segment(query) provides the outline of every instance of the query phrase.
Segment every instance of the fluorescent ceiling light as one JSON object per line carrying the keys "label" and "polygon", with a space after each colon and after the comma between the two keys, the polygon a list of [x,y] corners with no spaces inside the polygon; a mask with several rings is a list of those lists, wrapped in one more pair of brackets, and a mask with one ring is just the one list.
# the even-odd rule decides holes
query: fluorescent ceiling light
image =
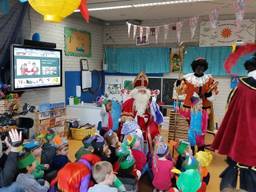
{"label": "fluorescent ceiling light", "polygon": [[[171,1],[154,2],[150,3],[142,3],[126,5],[118,6],[101,7],[95,8],[89,8],[88,11],[98,11],[107,10],[122,9],[136,7],[134,8],[141,7],[148,7],[157,6],[166,5],[177,4],[190,3],[201,2],[205,2],[214,1],[212,0],[173,0]],[[79,10],[75,10],[75,12],[79,12]]]}
{"label": "fluorescent ceiling light", "polygon": [[131,8],[134,6],[132,5],[125,5],[121,6],[117,6],[105,7],[93,8],[89,8],[88,11],[96,11],[109,10],[120,9]]}
{"label": "fluorescent ceiling light", "polygon": [[159,2],[147,3],[135,4],[132,6],[137,7],[145,7],[156,6],[167,5],[176,4],[191,3],[200,2],[204,2],[213,1],[211,0],[172,0],[174,1],[169,1]]}

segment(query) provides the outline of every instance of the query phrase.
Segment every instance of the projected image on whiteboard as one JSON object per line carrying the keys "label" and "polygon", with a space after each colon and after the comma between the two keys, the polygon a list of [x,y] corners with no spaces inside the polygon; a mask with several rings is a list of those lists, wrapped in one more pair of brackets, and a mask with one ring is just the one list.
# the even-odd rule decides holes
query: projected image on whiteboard
{"label": "projected image on whiteboard", "polygon": [[36,49],[21,47],[14,47],[13,52],[13,63],[12,61],[13,69],[13,77],[12,75],[14,85],[14,89],[32,88],[37,87],[61,86],[61,50],[50,50],[40,49],[34,48]]}
{"label": "projected image on whiteboard", "polygon": [[36,75],[40,75],[40,60],[35,60],[21,59],[17,59],[17,69],[16,67],[17,72],[17,76]]}

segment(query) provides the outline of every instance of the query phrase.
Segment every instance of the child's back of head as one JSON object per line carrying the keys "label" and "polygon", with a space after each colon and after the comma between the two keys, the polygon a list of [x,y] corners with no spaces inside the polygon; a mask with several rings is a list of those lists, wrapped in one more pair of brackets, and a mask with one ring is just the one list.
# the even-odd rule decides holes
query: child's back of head
{"label": "child's back of head", "polygon": [[98,183],[104,183],[110,185],[113,183],[114,177],[112,165],[109,162],[105,161],[101,161],[97,163],[93,166],[93,168],[92,172],[94,180]]}

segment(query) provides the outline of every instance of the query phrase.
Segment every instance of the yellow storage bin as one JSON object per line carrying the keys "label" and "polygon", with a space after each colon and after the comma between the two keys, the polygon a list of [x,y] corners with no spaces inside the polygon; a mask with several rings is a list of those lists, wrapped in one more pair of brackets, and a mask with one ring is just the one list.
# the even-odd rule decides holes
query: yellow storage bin
{"label": "yellow storage bin", "polygon": [[71,132],[72,139],[79,140],[81,140],[87,136],[95,135],[96,131],[96,128],[94,127],[90,127],[92,128],[70,128]]}

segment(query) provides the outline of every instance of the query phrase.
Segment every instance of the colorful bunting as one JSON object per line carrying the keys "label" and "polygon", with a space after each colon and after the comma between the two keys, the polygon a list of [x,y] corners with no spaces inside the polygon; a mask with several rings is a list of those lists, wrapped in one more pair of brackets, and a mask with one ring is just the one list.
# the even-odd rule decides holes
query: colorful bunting
{"label": "colorful bunting", "polygon": [[209,16],[210,23],[212,28],[215,29],[217,28],[219,14],[219,10],[217,9],[213,9],[215,10],[212,10],[210,15]]}
{"label": "colorful bunting", "polygon": [[193,39],[195,34],[196,29],[198,24],[199,17],[197,16],[190,18],[189,21],[191,35],[191,39]]}
{"label": "colorful bunting", "polygon": [[177,42],[180,43],[181,41],[181,34],[183,25],[184,24],[180,21],[176,23],[176,28]]}

